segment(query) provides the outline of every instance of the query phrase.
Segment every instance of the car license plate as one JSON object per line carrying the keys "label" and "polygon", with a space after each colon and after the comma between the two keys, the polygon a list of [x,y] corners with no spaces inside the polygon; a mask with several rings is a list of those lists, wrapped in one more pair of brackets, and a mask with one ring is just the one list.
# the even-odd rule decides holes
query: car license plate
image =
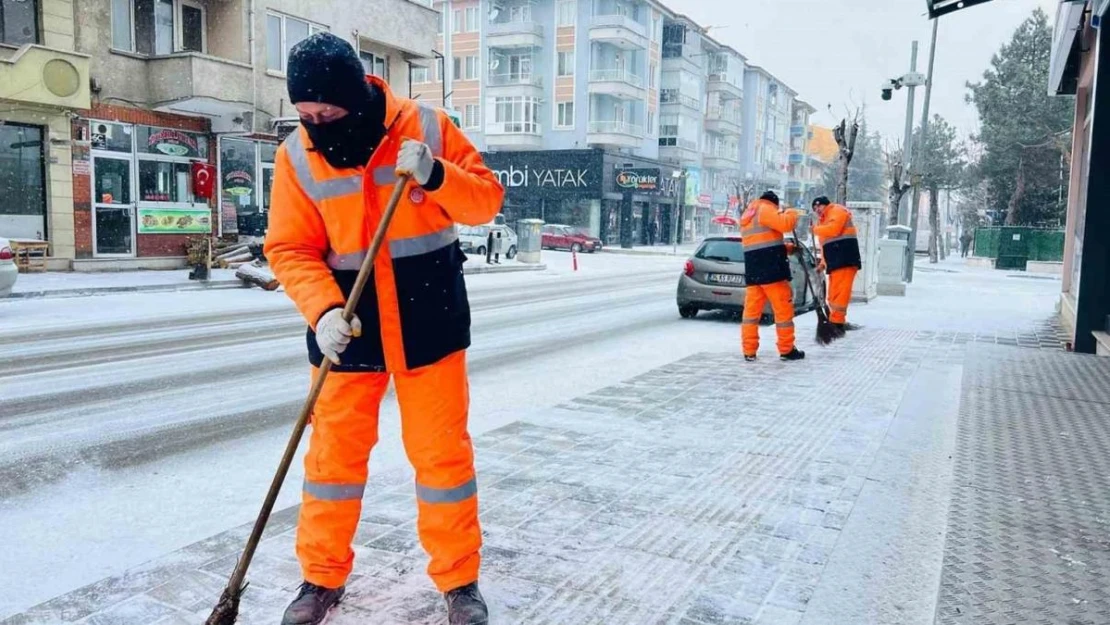
{"label": "car license plate", "polygon": [[741,286],[745,285],[745,278],[743,275],[731,274],[708,274],[707,278],[709,282],[721,284]]}

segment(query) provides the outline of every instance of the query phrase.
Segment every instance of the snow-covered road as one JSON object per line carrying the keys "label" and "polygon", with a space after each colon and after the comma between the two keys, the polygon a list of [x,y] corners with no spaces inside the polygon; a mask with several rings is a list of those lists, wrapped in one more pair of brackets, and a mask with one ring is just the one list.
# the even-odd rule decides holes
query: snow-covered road
{"label": "snow-covered road", "polygon": [[[208,292],[133,294],[5,304],[0,307],[0,519],[5,548],[0,551],[0,571],[5,571],[0,598],[0,618],[253,518],[307,387],[303,323],[282,294],[230,290]],[[718,348],[738,339],[736,323],[681,322],[674,308],[673,289],[682,258],[583,258],[581,273],[561,271],[468,277],[474,320],[472,368],[472,430],[476,435],[514,420],[531,408],[549,405],[607,385],[694,352]],[[387,399],[372,471],[404,464],[395,405]],[[278,505],[296,504],[301,470],[298,462]]]}

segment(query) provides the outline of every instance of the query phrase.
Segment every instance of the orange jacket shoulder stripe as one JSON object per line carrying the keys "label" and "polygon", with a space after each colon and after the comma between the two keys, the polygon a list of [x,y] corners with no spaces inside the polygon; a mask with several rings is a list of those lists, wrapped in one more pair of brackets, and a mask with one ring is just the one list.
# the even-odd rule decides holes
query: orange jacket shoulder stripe
{"label": "orange jacket shoulder stripe", "polygon": [[[302,128],[290,135],[279,149],[276,164],[266,251],[275,273],[311,328],[325,311],[343,304],[396,181],[395,166],[400,145],[405,138],[424,141],[444,167],[444,180],[438,189],[428,191],[410,182],[387,232],[386,244],[374,261],[373,289],[367,288],[356,310],[364,326],[363,336],[353,341],[343,359],[343,367],[358,370],[405,370],[428,364],[469,345],[469,310],[460,268],[465,259],[458,247],[455,223],[477,225],[490,222],[500,209],[504,190],[465,135],[438,109],[394,96],[382,80],[368,77],[386,96],[386,134],[365,168],[337,169],[312,150],[311,141]],[[308,346],[314,363],[320,358],[311,339]]]}

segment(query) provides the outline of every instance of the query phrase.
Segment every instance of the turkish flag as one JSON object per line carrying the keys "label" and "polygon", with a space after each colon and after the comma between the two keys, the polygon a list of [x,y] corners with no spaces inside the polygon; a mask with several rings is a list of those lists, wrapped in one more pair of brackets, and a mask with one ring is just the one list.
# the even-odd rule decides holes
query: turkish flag
{"label": "turkish flag", "polygon": [[215,182],[215,167],[210,164],[198,162],[192,163],[193,193],[195,197],[206,199],[213,197]]}

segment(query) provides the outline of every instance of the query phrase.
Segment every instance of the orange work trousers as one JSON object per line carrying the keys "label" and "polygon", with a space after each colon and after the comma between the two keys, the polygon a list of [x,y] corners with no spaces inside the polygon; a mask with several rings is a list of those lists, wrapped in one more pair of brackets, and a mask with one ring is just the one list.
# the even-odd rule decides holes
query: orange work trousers
{"label": "orange work trousers", "polygon": [[830,272],[829,277],[828,303],[830,311],[830,322],[838,324],[846,324],[846,317],[852,293],[853,283],[858,271],[857,267],[844,267]]}
{"label": "orange work trousers", "polygon": [[[428,574],[442,593],[478,580],[481,542],[473,448],[467,429],[469,394],[465,351],[459,351],[430,366],[393,374],[401,416],[402,437],[406,453],[415,470],[419,538],[430,559]],[[388,385],[389,373],[365,373],[330,372],[311,417],[313,428],[305,463],[306,473],[297,534],[297,552],[306,582],[329,588],[343,586],[352,570],[354,557],[351,546],[360,518],[370,453],[378,438],[379,407]]]}
{"label": "orange work trousers", "polygon": [[757,354],[759,346],[759,322],[766,304],[769,299],[773,311],[777,336],[777,347],[780,355],[790,353],[795,348],[794,310],[792,284],[786,280],[764,285],[747,285],[742,323],[742,344],[744,356],[753,356]]}

